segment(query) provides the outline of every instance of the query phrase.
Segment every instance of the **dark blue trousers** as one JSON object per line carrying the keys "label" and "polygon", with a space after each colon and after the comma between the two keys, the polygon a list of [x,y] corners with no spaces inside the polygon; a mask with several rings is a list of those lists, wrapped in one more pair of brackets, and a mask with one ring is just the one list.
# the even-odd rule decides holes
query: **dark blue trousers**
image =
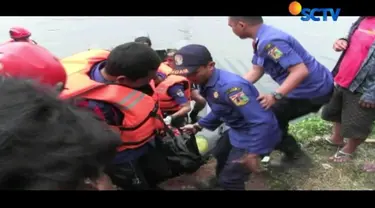
{"label": "dark blue trousers", "polygon": [[247,153],[247,150],[234,147],[230,144],[228,133],[228,131],[226,131],[223,136],[218,142],[217,145],[213,151],[213,154],[217,161],[216,171],[216,175],[218,178],[218,184],[222,189],[229,190],[245,190],[245,183],[248,179],[251,172],[246,168],[242,165],[234,162],[234,161],[239,159]]}

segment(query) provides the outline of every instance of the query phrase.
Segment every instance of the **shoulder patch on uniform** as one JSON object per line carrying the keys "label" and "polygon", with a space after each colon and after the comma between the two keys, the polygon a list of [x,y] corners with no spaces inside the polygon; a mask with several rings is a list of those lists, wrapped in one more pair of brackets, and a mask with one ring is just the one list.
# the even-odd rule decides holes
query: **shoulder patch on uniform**
{"label": "shoulder patch on uniform", "polygon": [[177,91],[176,95],[180,97],[184,97],[185,96],[183,91],[181,89]]}
{"label": "shoulder patch on uniform", "polygon": [[240,91],[230,96],[229,97],[232,102],[237,106],[243,106],[247,104],[250,100],[250,98],[242,91]]}
{"label": "shoulder patch on uniform", "polygon": [[278,60],[283,56],[283,52],[275,46],[271,47],[273,48],[268,49],[267,54],[272,58],[277,61]]}
{"label": "shoulder patch on uniform", "polygon": [[229,88],[226,92],[227,94],[238,91],[242,91],[242,88],[238,87],[231,87],[233,88]]}

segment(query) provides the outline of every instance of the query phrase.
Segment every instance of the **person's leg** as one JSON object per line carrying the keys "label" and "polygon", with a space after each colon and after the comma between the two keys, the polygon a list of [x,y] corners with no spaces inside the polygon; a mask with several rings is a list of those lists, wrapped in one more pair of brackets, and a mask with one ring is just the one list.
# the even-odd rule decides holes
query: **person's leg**
{"label": "person's leg", "polygon": [[243,165],[234,161],[238,160],[246,154],[247,154],[247,150],[234,147],[233,146],[228,156],[224,166],[221,171],[219,175],[218,183],[220,187],[221,188],[225,190],[245,190],[245,184],[248,179],[251,172]]}
{"label": "person's leg", "polygon": [[343,104],[343,96],[342,89],[338,87],[335,87],[333,94],[328,104],[325,105],[322,111],[322,119],[328,121],[333,122],[333,125],[332,134],[331,138],[326,140],[328,144],[336,146],[343,146],[344,144],[344,137],[341,136],[341,119]]}
{"label": "person's leg", "polygon": [[230,152],[232,148],[232,146],[230,143],[229,137],[228,130],[224,132],[222,137],[220,138],[212,152],[212,154],[215,158],[217,163],[215,173],[216,171],[216,174],[217,178],[224,167]]}
{"label": "person's leg", "polygon": [[294,119],[307,114],[306,112],[309,112],[309,109],[301,107],[297,108],[298,105],[302,105],[302,102],[298,102],[298,100],[294,100],[286,98],[276,102],[272,109],[278,121],[280,128],[282,132],[282,139],[280,143],[276,148],[284,153],[288,157],[293,158],[296,154],[300,152],[300,146],[292,135],[288,133],[289,122]]}
{"label": "person's leg", "polygon": [[330,159],[335,162],[344,162],[349,160],[352,158],[352,154],[356,151],[357,147],[368,137],[372,130],[372,126],[375,119],[375,109],[371,108],[364,108],[359,105],[361,94],[357,93],[353,93],[343,88],[343,98],[342,115],[341,136],[348,139],[348,141],[343,148],[339,151],[332,157]]}
{"label": "person's leg", "polygon": [[318,104],[312,100],[304,99],[294,99],[284,98],[276,103],[272,108],[273,111],[278,120],[280,128],[282,132],[282,139],[275,149],[282,151],[284,155],[283,159],[277,163],[271,162],[270,166],[297,165],[302,164],[300,165],[309,166],[311,162],[308,156],[302,151],[301,147],[296,140],[288,131],[289,123],[290,121],[314,112],[318,112],[323,104]]}

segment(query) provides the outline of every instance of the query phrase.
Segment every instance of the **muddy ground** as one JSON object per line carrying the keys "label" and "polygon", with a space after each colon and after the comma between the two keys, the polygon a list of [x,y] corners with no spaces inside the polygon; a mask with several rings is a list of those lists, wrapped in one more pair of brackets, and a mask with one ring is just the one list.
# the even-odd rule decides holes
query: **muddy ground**
{"label": "muddy ground", "polygon": [[[323,137],[317,137],[304,142],[303,146],[305,150],[313,160],[313,166],[308,170],[301,168],[295,168],[283,171],[279,170],[268,170],[267,175],[263,178],[258,178],[250,177],[247,186],[247,190],[370,190],[375,189],[375,173],[367,173],[362,170],[363,164],[367,162],[375,161],[375,152],[374,150],[375,144],[371,143],[366,143],[361,146],[352,161],[340,164],[331,162],[327,159],[334,154],[337,148],[329,146],[323,141]],[[210,179],[215,176],[215,160],[211,159],[208,163],[200,168],[196,173],[189,175],[185,175],[171,179],[161,184],[162,188],[168,190],[200,190],[196,184],[207,184]],[[276,152],[272,154],[272,159],[280,157],[279,153]]]}

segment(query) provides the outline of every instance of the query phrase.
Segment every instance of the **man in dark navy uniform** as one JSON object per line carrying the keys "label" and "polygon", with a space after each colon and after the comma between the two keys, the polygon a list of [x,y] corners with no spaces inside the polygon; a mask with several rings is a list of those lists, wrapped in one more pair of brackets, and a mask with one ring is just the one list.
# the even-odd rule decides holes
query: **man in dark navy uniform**
{"label": "man in dark navy uniform", "polygon": [[[191,99],[196,102],[194,102],[194,106],[191,112],[190,113],[190,119],[191,123],[195,123],[199,120],[199,116],[197,115],[201,112],[200,111],[204,109],[206,105],[206,100],[200,95],[199,91],[199,87],[197,84],[191,83]],[[167,65],[174,69],[175,67],[174,58],[173,58],[175,54],[177,51],[177,49],[169,49],[168,51],[167,49],[168,56],[166,61]]]}
{"label": "man in dark navy uniform", "polygon": [[[330,71],[305,50],[303,46],[292,36],[274,27],[264,24],[261,16],[237,16],[235,17],[229,17],[229,25],[232,29],[234,33],[242,39],[250,38],[254,40],[254,55],[252,60],[253,69],[244,76],[249,81],[254,83],[260,79],[264,73],[270,75],[280,86],[273,93],[259,96],[258,100],[265,109],[271,108],[278,119],[280,127],[283,132],[283,137],[282,142],[279,148],[284,152],[286,157],[283,158],[283,164],[293,164],[297,159],[308,158],[300,156],[306,156],[301,150],[294,137],[288,133],[288,125],[289,121],[313,112],[318,112],[322,105],[328,102],[331,96],[334,87],[333,78]],[[306,162],[309,160],[301,160],[300,161]]]}
{"label": "man in dark navy uniform", "polygon": [[258,91],[253,85],[243,78],[233,73],[216,68],[210,53],[206,47],[194,44],[183,47],[174,55],[176,66],[175,74],[185,75],[192,82],[200,86],[200,92],[207,101],[212,111],[205,117],[199,120],[197,123],[184,126],[182,129],[189,132],[195,133],[203,128],[205,128],[213,131],[220,126],[223,122],[230,127],[229,134],[230,144],[220,147],[224,149],[214,151],[217,152],[226,152],[226,155],[215,156],[217,160],[217,174],[219,178],[218,182],[220,187],[227,190],[244,190],[246,182],[250,173],[260,173],[260,159],[264,156],[272,152],[281,139],[281,132],[278,126],[277,120],[272,111],[262,108],[261,104],[256,99],[259,95]]}

